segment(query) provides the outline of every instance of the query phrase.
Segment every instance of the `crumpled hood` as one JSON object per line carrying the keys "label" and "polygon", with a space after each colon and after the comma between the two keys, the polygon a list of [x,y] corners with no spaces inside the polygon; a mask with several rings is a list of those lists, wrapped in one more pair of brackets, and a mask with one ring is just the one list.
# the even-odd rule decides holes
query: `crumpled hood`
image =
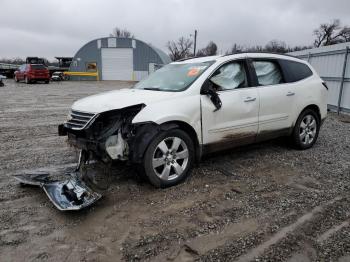
{"label": "crumpled hood", "polygon": [[93,113],[99,113],[115,109],[119,109],[134,105],[140,104],[142,103],[146,105],[150,103],[154,103],[156,102],[174,98],[182,95],[182,92],[174,92],[154,91],[150,90],[130,89],[122,89],[102,93],[94,95],[78,100],[72,105],[72,109],[74,110]]}

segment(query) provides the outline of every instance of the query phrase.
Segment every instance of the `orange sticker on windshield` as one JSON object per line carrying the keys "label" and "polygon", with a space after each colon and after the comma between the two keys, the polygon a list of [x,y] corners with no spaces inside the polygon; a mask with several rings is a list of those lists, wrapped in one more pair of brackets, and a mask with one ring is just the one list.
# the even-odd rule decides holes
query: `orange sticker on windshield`
{"label": "orange sticker on windshield", "polygon": [[187,76],[192,77],[198,75],[198,74],[200,70],[197,68],[193,68],[188,71]]}

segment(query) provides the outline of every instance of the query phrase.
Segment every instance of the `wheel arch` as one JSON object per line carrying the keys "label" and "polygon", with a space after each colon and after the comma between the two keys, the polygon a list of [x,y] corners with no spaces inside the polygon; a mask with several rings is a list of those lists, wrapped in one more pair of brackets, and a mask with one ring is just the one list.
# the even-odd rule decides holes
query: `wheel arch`
{"label": "wheel arch", "polygon": [[298,117],[299,116],[300,116],[301,113],[308,109],[310,109],[316,112],[320,122],[321,120],[321,116],[320,107],[318,105],[314,104],[311,104],[307,106],[299,113]]}
{"label": "wheel arch", "polygon": [[147,149],[149,145],[159,132],[164,131],[170,130],[176,128],[180,129],[188,134],[194,143],[195,153],[195,160],[197,164],[200,160],[201,156],[201,148],[196,131],[192,126],[185,122],[176,120],[172,121],[165,122],[161,124],[157,124],[153,122],[142,123],[139,128],[136,129],[138,130],[133,140],[129,140],[129,148],[133,150],[131,152],[131,161],[139,164],[142,160]]}

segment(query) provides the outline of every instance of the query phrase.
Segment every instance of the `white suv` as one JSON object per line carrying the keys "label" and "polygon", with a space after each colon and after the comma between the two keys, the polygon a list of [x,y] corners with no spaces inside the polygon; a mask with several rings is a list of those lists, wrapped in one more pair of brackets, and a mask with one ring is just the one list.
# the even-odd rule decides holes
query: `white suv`
{"label": "white suv", "polygon": [[104,163],[116,160],[126,161],[141,168],[152,184],[158,187],[165,187],[177,184],[185,179],[194,163],[198,163],[203,154],[287,135],[298,149],[308,149],[316,142],[321,125],[327,114],[327,86],[307,62],[291,57],[282,55],[253,53],[244,53],[234,55],[197,58],[174,62],[160,69],[130,89],[117,90],[95,95],[76,101],[73,105],[67,122],[59,126],[59,135],[68,135],[68,142],[81,149],[89,159],[97,159]]}

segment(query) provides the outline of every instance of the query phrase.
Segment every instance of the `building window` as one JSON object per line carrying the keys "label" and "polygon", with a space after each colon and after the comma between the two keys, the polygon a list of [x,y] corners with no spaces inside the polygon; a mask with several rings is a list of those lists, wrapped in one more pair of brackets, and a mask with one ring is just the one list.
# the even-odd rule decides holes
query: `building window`
{"label": "building window", "polygon": [[117,46],[116,38],[108,38],[108,47],[111,48],[116,48]]}

